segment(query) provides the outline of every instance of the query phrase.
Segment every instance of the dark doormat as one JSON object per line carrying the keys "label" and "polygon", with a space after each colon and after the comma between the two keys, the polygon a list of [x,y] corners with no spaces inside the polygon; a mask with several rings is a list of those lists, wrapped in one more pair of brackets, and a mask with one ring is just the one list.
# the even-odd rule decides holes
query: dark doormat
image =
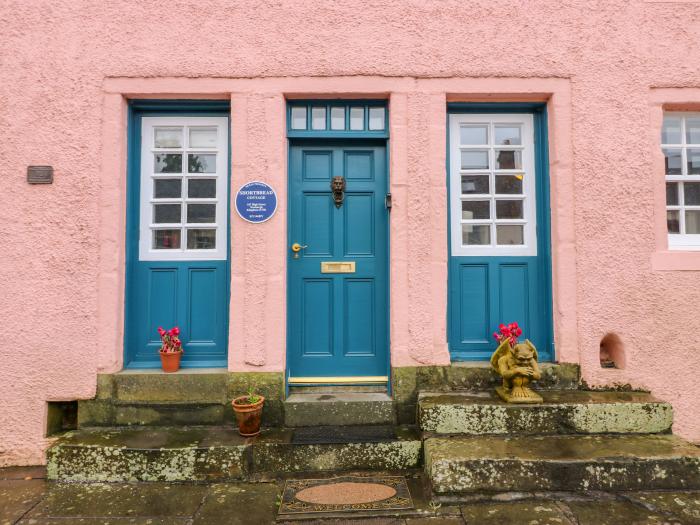
{"label": "dark doormat", "polygon": [[404,476],[346,476],[327,479],[310,479],[288,480],[285,485],[279,510],[279,515],[315,513],[327,513],[350,512],[408,510],[414,507]]}
{"label": "dark doormat", "polygon": [[316,427],[304,427],[296,429],[293,434],[292,440],[292,444],[324,444],[347,443],[371,443],[392,441],[396,439],[396,433],[394,427],[390,426],[320,426]]}

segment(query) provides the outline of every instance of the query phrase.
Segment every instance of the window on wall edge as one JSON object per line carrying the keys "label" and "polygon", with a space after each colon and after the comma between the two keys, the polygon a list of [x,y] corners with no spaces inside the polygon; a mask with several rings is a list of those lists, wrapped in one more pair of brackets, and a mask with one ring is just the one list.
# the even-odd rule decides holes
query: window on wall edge
{"label": "window on wall edge", "polygon": [[664,160],[664,167],[666,194],[666,220],[669,249],[684,250],[700,250],[700,113],[681,112],[666,112],[664,116],[661,133],[661,147]]}

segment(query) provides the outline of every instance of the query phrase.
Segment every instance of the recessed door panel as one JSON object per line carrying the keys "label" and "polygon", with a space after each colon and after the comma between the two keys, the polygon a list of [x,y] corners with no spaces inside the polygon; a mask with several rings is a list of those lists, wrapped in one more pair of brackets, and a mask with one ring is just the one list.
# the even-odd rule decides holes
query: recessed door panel
{"label": "recessed door panel", "polygon": [[376,336],[375,332],[376,326],[375,298],[376,294],[373,279],[346,279],[344,285],[345,289],[344,300],[344,317],[347,321],[345,325],[344,350],[345,355],[374,356],[376,352],[375,346],[376,342]]}
{"label": "recessed door panel", "polygon": [[304,279],[302,295],[303,308],[302,313],[303,323],[302,344],[304,356],[317,356],[321,355],[332,356],[333,350],[333,321],[334,317],[333,286],[333,279]]}
{"label": "recessed door panel", "polygon": [[374,224],[375,220],[374,213],[374,207],[375,195],[368,193],[361,194],[356,193],[346,195],[344,206],[344,229],[345,251],[345,256],[372,256],[374,253]]}
{"label": "recessed door panel", "polygon": [[459,279],[461,303],[459,320],[460,332],[460,340],[465,343],[488,343],[490,330],[489,299],[489,269],[487,264],[462,264],[459,269]]}
{"label": "recessed door panel", "polygon": [[327,256],[331,255],[333,247],[333,224],[335,217],[332,204],[329,200],[327,193],[304,193],[302,198],[303,214],[303,235],[300,240],[306,246],[305,251],[305,256]]}

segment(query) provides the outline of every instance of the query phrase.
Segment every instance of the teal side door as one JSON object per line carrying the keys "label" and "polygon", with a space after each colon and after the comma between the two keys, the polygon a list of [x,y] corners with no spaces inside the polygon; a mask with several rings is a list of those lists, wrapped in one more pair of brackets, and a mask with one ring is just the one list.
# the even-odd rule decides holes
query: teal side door
{"label": "teal side door", "polygon": [[494,108],[488,106],[449,114],[448,180],[450,200],[450,233],[448,338],[452,360],[488,360],[497,346],[492,334],[501,323],[517,322],[523,329],[523,338],[529,338],[538,349],[540,360],[551,360],[554,356],[552,333],[548,179],[546,145],[546,114],[543,108],[519,113],[506,106]]}
{"label": "teal side door", "polygon": [[228,105],[216,102],[145,102],[132,104],[130,118],[127,229],[127,276],[125,324],[125,367],[130,368],[160,368],[158,327],[180,327],[184,351],[182,367],[225,367],[227,363],[229,285],[228,205],[229,199],[229,116]]}
{"label": "teal side door", "polygon": [[[332,382],[329,378],[354,378],[359,382],[386,382],[388,373],[388,212],[385,201],[387,191],[387,161],[386,142],[365,140],[295,139],[290,141],[289,164],[289,245],[298,244],[298,251],[289,250],[288,263],[288,370],[290,383]],[[343,177],[345,188],[342,203],[337,206],[331,188],[333,177]]]}

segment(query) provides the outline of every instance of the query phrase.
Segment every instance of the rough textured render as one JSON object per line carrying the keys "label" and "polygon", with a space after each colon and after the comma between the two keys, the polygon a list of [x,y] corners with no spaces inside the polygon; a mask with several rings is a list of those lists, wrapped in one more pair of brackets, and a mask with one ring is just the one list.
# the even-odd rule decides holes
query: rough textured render
{"label": "rough textured render", "polygon": [[[666,90],[681,109],[700,103],[700,3],[630,0],[515,3],[489,0],[372,2],[360,0],[250,2],[205,0],[182,2],[56,2],[5,0],[0,8],[0,180],[4,184],[0,204],[0,317],[2,321],[0,465],[43,462],[46,400],[90,399],[95,393],[97,371],[112,372],[121,369],[123,327],[126,97],[230,98],[232,102],[232,190],[251,178],[267,181],[277,189],[280,207],[274,219],[263,225],[248,225],[232,215],[229,369],[282,371],[285,360],[286,157],[284,97],[321,95],[389,97],[391,118],[391,179],[395,205],[391,219],[391,321],[392,363],[396,366],[446,364],[446,270],[445,100],[547,100],[549,105],[555,338],[560,361],[580,362],[584,381],[593,386],[624,384],[647,389],[674,406],[676,433],[700,441],[700,420],[697,416],[699,354],[691,334],[697,332],[698,257],[676,257],[665,250],[663,180],[657,141]],[[610,331],[619,334],[625,346],[625,369],[603,370],[598,363],[600,339]],[[50,164],[56,169],[53,185],[28,186],[24,177],[29,164]]]}

